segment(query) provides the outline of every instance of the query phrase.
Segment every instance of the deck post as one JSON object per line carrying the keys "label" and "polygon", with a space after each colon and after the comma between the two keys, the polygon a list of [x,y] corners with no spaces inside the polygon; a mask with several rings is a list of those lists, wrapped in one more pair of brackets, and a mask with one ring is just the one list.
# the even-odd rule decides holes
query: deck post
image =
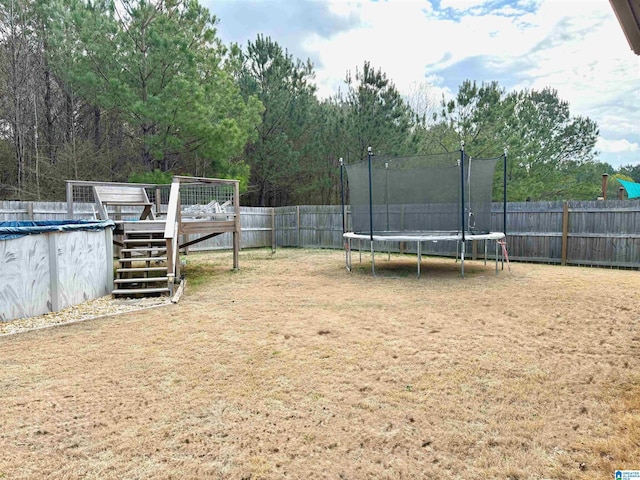
{"label": "deck post", "polygon": [[107,294],[110,294],[114,288],[114,255],[113,234],[113,230],[107,226],[104,230],[105,234],[105,261],[107,270],[106,271],[105,290]]}
{"label": "deck post", "polygon": [[161,192],[160,188],[156,188],[155,191],[155,208],[156,212],[155,213],[156,217],[159,217],[161,214],[161,207],[162,203]]}
{"label": "deck post", "polygon": [[73,219],[74,217],[73,198],[73,185],[70,181],[66,181],[66,194],[67,210],[67,214],[69,219]]}
{"label": "deck post", "polygon": [[239,267],[239,255],[241,235],[240,209],[239,200],[239,182],[234,182],[234,199],[235,219],[233,235],[233,269],[238,271]]}

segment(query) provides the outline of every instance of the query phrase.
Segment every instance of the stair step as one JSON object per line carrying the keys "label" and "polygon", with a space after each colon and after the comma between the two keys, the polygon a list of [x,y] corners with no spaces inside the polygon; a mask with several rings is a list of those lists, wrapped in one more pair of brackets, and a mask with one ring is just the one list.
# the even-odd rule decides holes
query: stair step
{"label": "stair step", "polygon": [[127,238],[123,240],[123,243],[128,244],[148,244],[150,243],[164,245],[166,244],[166,240],[163,238],[150,238],[142,239],[134,238],[136,239]]}
{"label": "stair step", "polygon": [[146,226],[163,225],[167,222],[166,221],[161,219],[159,220],[147,220],[139,221],[141,220],[126,221],[122,221],[123,225],[128,226],[132,228],[142,227],[143,225]]}
{"label": "stair step", "polygon": [[129,236],[134,235],[164,235],[164,229],[145,229],[143,230],[125,230],[125,234]]}
{"label": "stair step", "polygon": [[168,287],[163,288],[147,288],[125,289],[116,289],[112,291],[112,295],[124,295],[141,294],[164,293],[169,293],[170,291]]}
{"label": "stair step", "polygon": [[168,257],[131,257],[127,258],[120,258],[118,261],[121,263],[127,263],[143,261],[148,261],[150,262],[155,261],[159,262],[166,261]]}
{"label": "stair step", "polygon": [[124,231],[124,234],[130,236],[138,236],[142,235],[151,236],[164,236],[164,229],[145,229],[141,230],[128,230]]}
{"label": "stair step", "polygon": [[159,266],[155,267],[143,267],[137,268],[133,267],[125,268],[118,268],[115,273],[119,273],[142,272],[158,272],[165,271],[166,273],[167,267],[165,266]]}
{"label": "stair step", "polygon": [[166,252],[166,247],[163,247],[158,246],[154,247],[145,247],[127,248],[123,248],[119,251],[122,253],[137,252],[147,252],[156,251],[160,253],[161,252]]}
{"label": "stair step", "polygon": [[142,277],[122,279],[117,279],[113,282],[116,284],[135,283],[144,283],[163,282],[167,282],[169,277]]}

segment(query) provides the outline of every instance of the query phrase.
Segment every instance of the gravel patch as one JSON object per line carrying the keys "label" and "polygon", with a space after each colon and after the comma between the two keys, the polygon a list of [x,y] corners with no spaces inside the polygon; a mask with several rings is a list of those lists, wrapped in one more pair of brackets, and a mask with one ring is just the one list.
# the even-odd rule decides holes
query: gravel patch
{"label": "gravel patch", "polygon": [[129,298],[114,298],[109,295],[88,301],[58,311],[28,318],[18,319],[6,322],[0,322],[0,336],[15,334],[33,330],[82,321],[104,316],[120,314],[137,310],[171,304],[171,297]]}

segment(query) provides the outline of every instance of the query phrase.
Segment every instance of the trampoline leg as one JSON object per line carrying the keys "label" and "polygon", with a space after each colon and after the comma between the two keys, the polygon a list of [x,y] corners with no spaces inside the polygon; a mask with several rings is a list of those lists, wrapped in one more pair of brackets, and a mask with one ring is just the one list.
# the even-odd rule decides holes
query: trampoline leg
{"label": "trampoline leg", "polygon": [[486,267],[487,261],[487,240],[484,240],[484,264]]}
{"label": "trampoline leg", "polygon": [[495,240],[495,260],[496,276],[498,273],[499,254],[498,252],[498,240]]}
{"label": "trampoline leg", "polygon": [[420,278],[421,268],[421,242],[418,241],[417,244],[417,277]]}
{"label": "trampoline leg", "polygon": [[371,257],[372,271],[372,275],[375,276],[376,276],[375,271],[375,257],[374,246],[374,242],[375,241],[371,240]]}
{"label": "trampoline leg", "polygon": [[347,271],[351,271],[351,239],[349,238],[345,244],[346,248],[345,257],[346,267]]}
{"label": "trampoline leg", "polygon": [[361,241],[362,240],[358,239],[359,258],[359,263],[362,263],[362,259],[361,246]]}
{"label": "trampoline leg", "polygon": [[463,279],[464,277],[464,268],[465,248],[465,242],[463,241],[461,242],[460,243],[460,249],[461,269],[461,275]]}

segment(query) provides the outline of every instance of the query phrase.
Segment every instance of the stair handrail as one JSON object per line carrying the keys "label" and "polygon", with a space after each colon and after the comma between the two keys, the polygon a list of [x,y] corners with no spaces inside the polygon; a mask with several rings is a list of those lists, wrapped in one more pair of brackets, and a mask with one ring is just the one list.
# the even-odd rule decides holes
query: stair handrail
{"label": "stair handrail", "polygon": [[179,227],[178,223],[179,219],[180,191],[180,181],[174,177],[171,187],[167,209],[167,214],[164,235],[167,248],[167,273],[169,277],[175,277],[176,273],[176,268],[178,260],[178,251],[177,240]]}

